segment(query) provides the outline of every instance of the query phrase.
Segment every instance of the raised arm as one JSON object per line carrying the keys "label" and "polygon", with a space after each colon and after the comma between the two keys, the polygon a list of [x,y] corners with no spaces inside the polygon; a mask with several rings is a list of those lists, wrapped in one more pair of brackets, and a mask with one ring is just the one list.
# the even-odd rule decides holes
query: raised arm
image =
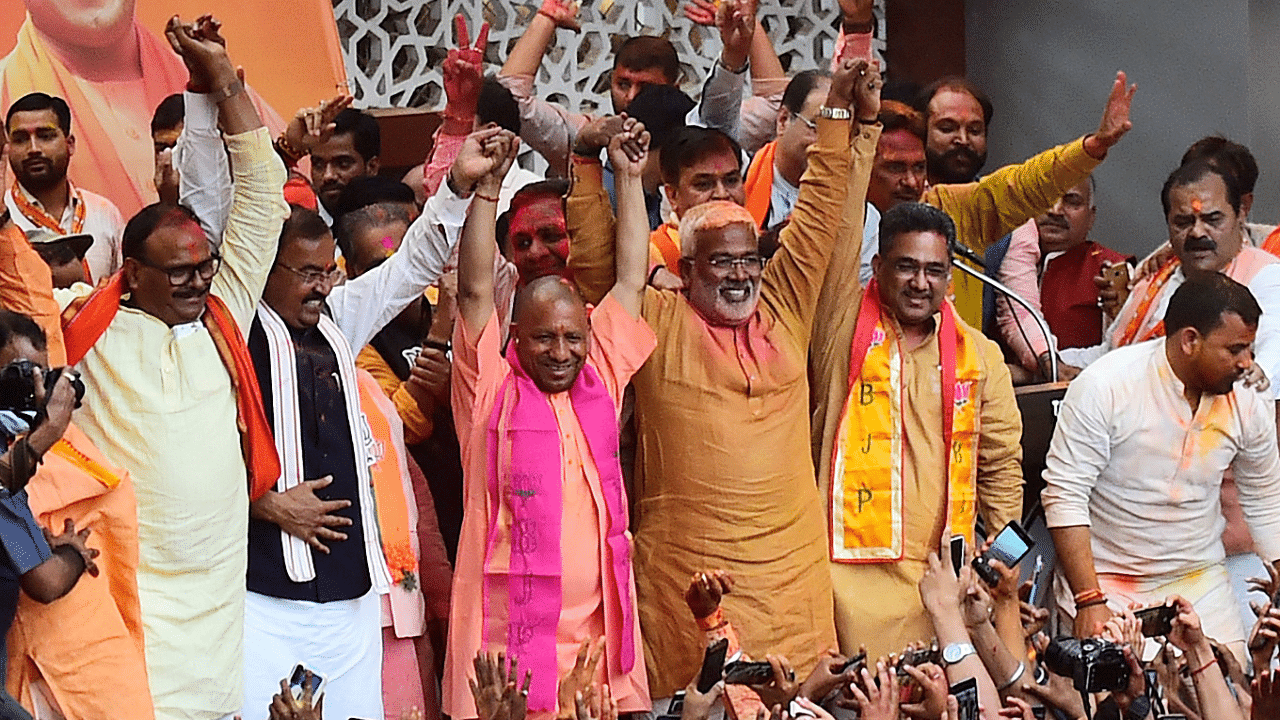
{"label": "raised arm", "polygon": [[[858,192],[849,186],[851,121],[821,118],[818,122],[818,140],[808,148],[809,166],[801,180],[800,192],[789,223],[780,236],[781,248],[765,268],[762,283],[762,298],[785,309],[801,323],[803,336],[808,336],[820,291],[832,260],[847,199],[861,211],[879,129],[859,127],[858,152],[862,173]],[[824,106],[837,111],[843,110],[860,118],[874,120],[878,112],[880,79],[878,71],[861,60],[844,62],[834,77]],[[854,246],[852,256],[855,290],[859,248]],[[859,99],[855,110],[854,104],[855,92]]]}
{"label": "raised arm", "polygon": [[924,201],[942,208],[956,221],[959,240],[979,251],[1031,218],[1047,210],[1069,189],[1085,179],[1132,126],[1129,113],[1136,86],[1126,86],[1124,73],[1119,73],[1110,93],[1097,131],[1079,140],[1047,150],[1020,164],[1003,167],[978,182],[953,185],[935,185],[925,193]]}
{"label": "raised arm", "polygon": [[559,0],[544,0],[539,10],[510,52],[500,72],[500,76],[523,75],[534,75],[540,66],[544,55],[557,29],[563,27],[576,31],[580,29],[577,19],[577,4],[563,2]]}
{"label": "raised arm", "polygon": [[[494,312],[494,257],[497,247],[495,227],[498,195],[502,181],[515,159],[520,142],[511,132],[498,128],[490,128],[471,133],[458,160],[467,159],[461,168],[457,161],[451,173],[451,180],[455,188],[475,193],[459,244],[458,275],[458,315],[472,337],[478,337]],[[464,183],[471,177],[481,178],[470,189]]]}
{"label": "raised arm", "polygon": [[488,41],[489,27],[487,23],[482,24],[474,46],[470,45],[465,19],[461,14],[455,16],[455,33],[457,46],[450,49],[441,69],[446,96],[446,104],[441,125],[432,144],[431,154],[424,163],[423,188],[427,197],[434,195],[461,148],[466,135],[470,133],[473,127],[483,80],[483,54]]}
{"label": "raised arm", "polygon": [[616,253],[616,279],[610,293],[633,317],[639,317],[640,313],[648,266],[649,227],[641,177],[647,159],[650,137],[643,124],[634,119],[627,119],[621,131],[613,137],[609,144],[609,156],[615,172],[618,200],[618,212]]}
{"label": "raised arm", "polygon": [[281,228],[289,212],[282,191],[287,175],[283,164],[273,151],[269,134],[252,103],[224,47],[217,38],[216,22],[208,16],[201,17],[194,26],[184,25],[175,14],[166,26],[166,36],[174,50],[182,56],[191,73],[193,84],[209,88],[218,105],[219,124],[225,134],[233,178],[233,197],[223,236],[223,268],[213,280],[213,293],[226,303],[243,332],[247,331],[273,262]]}
{"label": "raised arm", "polygon": [[577,5],[554,0],[544,0],[543,5],[511,52],[499,75],[499,79],[512,93],[521,109],[521,139],[534,150],[545,157],[552,168],[559,172],[567,172],[568,156],[578,129],[589,119],[584,115],[570,111],[561,106],[536,97],[534,91],[535,76],[547,46],[558,27],[577,29]]}

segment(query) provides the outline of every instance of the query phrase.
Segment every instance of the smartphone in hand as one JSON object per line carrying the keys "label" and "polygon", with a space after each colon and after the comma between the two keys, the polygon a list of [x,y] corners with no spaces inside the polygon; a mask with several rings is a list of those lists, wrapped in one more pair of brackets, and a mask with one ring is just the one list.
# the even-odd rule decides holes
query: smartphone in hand
{"label": "smartphone in hand", "polygon": [[724,669],[724,663],[727,651],[728,643],[727,638],[722,638],[707,646],[697,685],[698,692],[704,694],[708,692],[721,680]]}
{"label": "smartphone in hand", "polygon": [[999,584],[1000,576],[990,565],[991,560],[1000,560],[1006,567],[1014,568],[1036,544],[1016,520],[1011,520],[997,536],[988,550],[974,559],[972,565],[975,571],[989,586],[994,587]]}

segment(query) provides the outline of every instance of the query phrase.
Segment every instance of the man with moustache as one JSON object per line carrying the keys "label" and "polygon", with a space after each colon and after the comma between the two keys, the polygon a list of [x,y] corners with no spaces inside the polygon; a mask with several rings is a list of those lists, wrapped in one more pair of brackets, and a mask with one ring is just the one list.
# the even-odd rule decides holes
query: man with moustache
{"label": "man with moustache", "polygon": [[[1093,201],[1094,181],[1091,177],[1066,192],[1048,211],[1014,231],[996,277],[1042,312],[1053,336],[1047,339],[1024,307],[998,297],[996,303],[996,318],[1004,343],[1013,350],[1024,369],[1048,375],[1048,354],[1053,347],[1087,347],[1101,343],[1105,321],[1094,277],[1100,275],[1104,266],[1125,261],[1124,256],[1089,239],[1096,211]],[[1069,380],[1079,373],[1079,369],[1059,362],[1059,378]]]}
{"label": "man with moustache", "polygon": [[[681,210],[679,274],[684,291],[647,289],[643,313],[658,335],[658,349],[635,377],[638,450],[634,487],[640,614],[654,697],[667,697],[685,686],[701,663],[706,638],[696,626],[669,621],[687,611],[681,597],[691,575],[713,564],[734,576],[736,591],[724,599],[725,614],[734,617],[745,652],[759,658],[770,652],[789,658],[798,673],[807,673],[835,640],[820,498],[813,481],[813,466],[805,451],[809,391],[806,362],[815,323],[817,294],[836,244],[845,197],[860,207],[878,133],[879,74],[864,61],[845,60],[835,73],[815,123],[818,127],[790,224],[780,232],[780,248],[766,265],[761,257],[756,220],[741,204],[741,176],[735,155],[721,151],[717,132],[698,162],[680,168],[680,185],[667,191]],[[585,228],[575,237],[571,266],[579,278],[607,267],[608,245],[600,246],[598,230]],[[674,148],[668,143],[662,156],[665,165]],[[607,199],[593,204],[607,211]]]}
{"label": "man with moustache", "polygon": [[328,139],[312,148],[310,152],[312,186],[320,202],[319,213],[328,225],[332,226],[338,207],[338,199],[346,185],[355,177],[377,175],[379,167],[379,157],[381,145],[380,129],[376,120],[365,112],[347,107],[334,118],[335,127]]}
{"label": "man with moustache", "polygon": [[507,132],[490,148],[498,164],[477,185],[458,255],[458,321],[454,329],[453,409],[463,456],[466,504],[452,596],[485,600],[453,602],[443,687],[445,712],[453,718],[476,718],[478,709],[467,684],[476,653],[503,652],[528,673],[524,686],[531,718],[565,717],[575,698],[558,693],[557,680],[573,669],[583,641],[592,641],[606,685],[621,712],[647,712],[651,707],[636,610],[626,496],[619,460],[619,417],[624,387],[655,347],[654,334],[642,318],[648,228],[641,177],[650,136],[639,126],[637,135],[624,130],[610,141],[609,155],[616,172],[620,216],[615,284],[589,315],[575,287],[556,275],[531,280],[517,295],[510,342],[505,345],[493,296],[496,204],[503,177],[515,159],[519,141]]}
{"label": "man with moustache", "polygon": [[1186,278],[1197,274],[1219,272],[1247,286],[1264,310],[1257,328],[1255,363],[1272,383],[1264,396],[1274,398],[1280,373],[1280,258],[1245,243],[1242,198],[1238,176],[1210,158],[1200,158],[1179,167],[1170,174],[1160,193],[1173,254],[1156,273],[1139,281],[1111,324],[1106,328],[1102,343],[1085,348],[1069,348],[1059,351],[1064,362],[1082,369],[1114,349],[1165,335],[1164,315],[1170,298]]}
{"label": "man with moustache", "polygon": [[[403,249],[373,269],[337,288],[332,285],[339,276],[332,233],[317,213],[295,205],[282,230],[278,250],[247,342],[283,469],[278,483],[250,504],[245,640],[245,708],[268,706],[281,678],[299,661],[328,678],[327,704],[335,716],[381,717],[381,600],[393,579],[388,564],[399,561],[391,528],[378,526],[386,506],[407,511],[403,494],[384,495],[380,486],[374,503],[369,425],[361,411],[363,391],[356,374],[355,356],[369,340],[438,278],[450,253],[449,235],[438,227],[444,206],[451,203],[456,215],[467,203],[443,188],[409,230]],[[474,167],[486,168],[481,141],[470,137],[454,163],[461,178]],[[381,410],[369,405],[363,411],[374,415]]]}
{"label": "man with moustache", "polygon": [[[1046,462],[1043,502],[1062,570],[1056,581],[1056,605],[1066,616],[1075,616],[1075,636],[1088,637],[1121,608],[1160,604],[1171,594],[1190,599],[1203,622],[1205,634],[1226,644],[1242,663],[1245,659],[1244,631],[1230,586],[1220,534],[1219,488],[1224,472],[1231,468],[1239,489],[1240,503],[1262,559],[1274,563],[1280,560],[1280,470],[1272,402],[1238,383],[1252,363],[1253,342],[1264,310],[1246,286],[1214,270],[1193,271],[1172,293],[1162,318],[1167,334],[1115,350],[1087,368],[1071,383],[1063,400]],[[1195,212],[1185,196],[1192,185],[1174,185],[1170,205],[1171,228],[1207,224],[1203,216],[1227,212],[1209,196],[1200,196],[1202,207]],[[1192,251],[1186,266],[1212,253]],[[1178,245],[1202,244],[1182,237]],[[1177,175],[1177,184],[1193,175]]]}
{"label": "man with moustache", "polygon": [[7,155],[14,177],[12,185],[4,191],[4,204],[15,224],[28,234],[41,230],[52,232],[59,236],[89,234],[94,239],[85,256],[85,261],[92,283],[109,275],[120,267],[120,245],[124,222],[119,210],[106,198],[72,184],[67,177],[68,168],[76,147],[76,137],[71,133],[72,121],[70,109],[64,99],[37,92],[25,95],[10,106],[6,118]]}
{"label": "man with moustache", "polygon": [[243,335],[251,323],[287,211],[281,192],[287,175],[224,47],[174,17],[165,31],[190,65],[193,82],[211,90],[201,100],[216,107],[230,160],[234,193],[220,254],[187,208],[157,203],[146,208],[128,222],[122,236],[123,269],[106,284],[67,308],[63,324],[68,360],[81,371],[87,389],[77,425],[113,466],[129,469],[137,496],[139,562],[137,571],[148,679],[157,716],[214,719],[238,714],[242,703],[245,556],[249,497],[274,482],[279,473]]}
{"label": "man with moustache", "polygon": [[987,133],[993,112],[993,105],[985,93],[969,80],[959,76],[949,76],[933,82],[921,92],[916,101],[916,109],[924,114],[927,124],[926,152],[929,185],[966,183],[976,180],[987,158]]}
{"label": "man with moustache", "polygon": [[[941,208],[956,222],[958,242],[980,252],[1027,220],[1049,208],[1065,191],[1087,177],[1105,157],[1108,149],[1131,127],[1129,112],[1136,85],[1130,86],[1124,73],[1117,73],[1096,132],[1043,152],[1019,164],[1005,166],[978,180],[959,183],[926,185],[925,164],[929,136],[924,117],[907,106],[887,101],[882,121],[893,130],[882,135],[867,197],[875,212],[868,206],[860,277],[870,278],[870,251],[866,243],[874,241],[872,220],[899,202],[920,201]],[[963,319],[976,327],[981,327],[982,305],[982,284],[964,274],[953,279],[955,306]],[[852,209],[846,213],[846,228],[851,219]]]}

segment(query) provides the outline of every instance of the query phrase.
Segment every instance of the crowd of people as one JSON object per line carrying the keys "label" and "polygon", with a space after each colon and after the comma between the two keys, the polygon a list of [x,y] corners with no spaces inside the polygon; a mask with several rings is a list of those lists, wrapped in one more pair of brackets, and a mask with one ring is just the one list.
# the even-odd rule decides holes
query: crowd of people
{"label": "crowd of people", "polygon": [[[0,219],[0,613],[1,718],[612,720],[626,716],[687,720],[1077,718],[1280,720],[1280,450],[1280,229],[1249,222],[1259,168],[1246,146],[1212,135],[1190,146],[1159,189],[1168,240],[1137,259],[1093,240],[1095,170],[1128,134],[1136,86],[1118,72],[1094,129],[1015,165],[985,169],[992,102],[966,78],[887,83],[871,54],[871,1],[841,0],[841,36],[828,68],[784,68],[757,20],[757,0],[688,0],[685,16],[718,32],[722,51],[696,99],[681,92],[681,58],[663,37],[635,36],[616,45],[608,111],[584,116],[541,98],[533,77],[558,32],[578,30],[577,3],[544,0],[496,74],[487,75],[488,30],[458,18],[442,71],[447,101],[429,156],[400,179],[386,176],[378,121],[342,95],[300,110],[278,132],[246,85],[215,17],[171,18],[163,34],[185,70],[186,89],[155,104],[152,164],[119,170],[122,177],[154,176],[134,213],[69,181],[79,117],[105,117],[92,95],[64,81],[30,89],[5,108],[5,151],[12,177]],[[1024,478],[1017,384],[1065,385],[1042,477]],[[1023,521],[1043,529],[1034,569],[992,543]],[[1015,290],[1025,307],[952,270],[957,254]],[[516,161],[526,145],[547,161],[545,177]],[[44,16],[33,9],[24,38],[40,40]]]}

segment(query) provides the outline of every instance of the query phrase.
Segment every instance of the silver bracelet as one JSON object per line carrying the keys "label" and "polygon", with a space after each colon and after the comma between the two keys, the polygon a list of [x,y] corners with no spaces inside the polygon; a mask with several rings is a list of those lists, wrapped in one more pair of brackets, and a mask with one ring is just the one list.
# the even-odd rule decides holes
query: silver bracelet
{"label": "silver bracelet", "polygon": [[1025,674],[1025,663],[1020,662],[1018,667],[1007,681],[998,687],[998,692],[1002,692],[1004,691],[1016,683]]}

